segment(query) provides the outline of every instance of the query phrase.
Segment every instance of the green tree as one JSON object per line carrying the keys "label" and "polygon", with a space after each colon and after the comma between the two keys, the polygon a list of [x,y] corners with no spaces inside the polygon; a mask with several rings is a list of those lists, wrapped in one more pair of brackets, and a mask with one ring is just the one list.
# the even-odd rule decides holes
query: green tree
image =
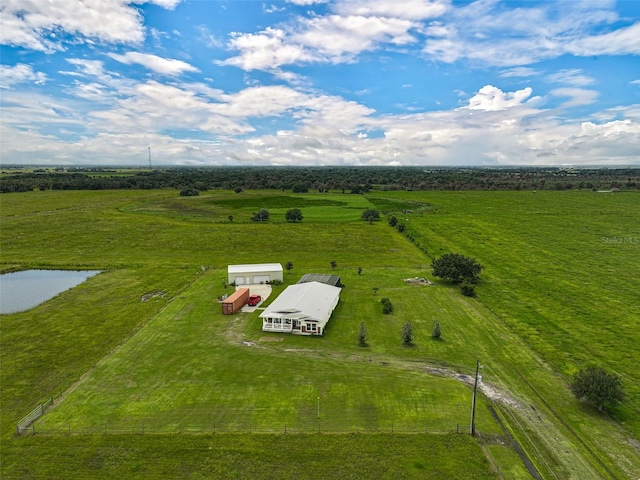
{"label": "green tree", "polygon": [[337,262],[334,260],[333,259],[330,263],[330,264],[333,270],[334,269],[335,269],[337,265]]}
{"label": "green tree", "polygon": [[439,321],[436,317],[436,319],[434,319],[434,323],[432,329],[432,338],[437,339],[441,339],[442,332],[441,331],[441,326]]}
{"label": "green tree", "polygon": [[460,254],[455,254],[446,254],[439,258],[432,260],[433,275],[446,280],[449,280],[456,284],[466,282],[474,285],[478,281],[478,276],[484,267],[474,259]]}
{"label": "green tree", "polygon": [[388,221],[388,223],[391,227],[395,227],[398,223],[398,221],[396,217],[395,216],[391,216]]}
{"label": "green tree", "polygon": [[570,385],[570,389],[577,399],[585,398],[588,402],[597,406],[599,411],[602,411],[605,405],[614,406],[624,400],[625,395],[620,377],[616,374],[610,373],[599,367],[592,366],[581,370],[575,374]]}
{"label": "green tree", "polygon": [[378,210],[372,209],[367,209],[362,212],[361,217],[363,219],[370,222],[371,224],[374,220],[378,220],[380,218],[380,214]]}
{"label": "green tree", "polygon": [[269,218],[269,211],[265,209],[260,209],[259,211],[254,213],[252,217],[253,222],[254,221],[261,221],[259,222],[267,221]]}
{"label": "green tree", "polygon": [[359,274],[357,275],[361,275],[362,273],[362,267],[358,267],[357,273]]}
{"label": "green tree", "polygon": [[293,268],[293,262],[289,261],[285,263],[285,268],[288,272],[292,270]]}
{"label": "green tree", "polygon": [[361,321],[359,325],[358,336],[357,334],[358,340],[358,345],[362,347],[366,347],[368,345],[366,340],[367,334],[367,330],[364,321]]}
{"label": "green tree", "polygon": [[403,345],[408,346],[413,346],[414,336],[413,329],[411,321],[407,320],[403,326],[401,332],[401,337],[403,341]]}
{"label": "green tree", "polygon": [[229,215],[228,218],[229,222],[233,222],[234,217],[232,216],[234,215]]}
{"label": "green tree", "polygon": [[290,209],[286,212],[285,217],[288,222],[295,222],[300,221],[304,218],[300,209],[294,208],[295,209]]}

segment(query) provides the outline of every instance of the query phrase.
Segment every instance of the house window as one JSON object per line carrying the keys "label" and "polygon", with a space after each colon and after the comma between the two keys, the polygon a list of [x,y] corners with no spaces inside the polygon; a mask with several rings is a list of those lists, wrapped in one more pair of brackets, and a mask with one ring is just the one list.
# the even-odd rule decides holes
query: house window
{"label": "house window", "polygon": [[308,330],[315,331],[316,329],[316,325],[314,324],[308,324],[308,327],[307,325]]}

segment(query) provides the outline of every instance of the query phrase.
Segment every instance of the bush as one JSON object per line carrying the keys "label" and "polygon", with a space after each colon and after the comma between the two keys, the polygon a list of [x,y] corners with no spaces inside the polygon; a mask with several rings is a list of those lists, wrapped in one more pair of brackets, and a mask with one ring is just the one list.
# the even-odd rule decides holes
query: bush
{"label": "bush", "polygon": [[460,286],[461,293],[466,296],[471,297],[475,296],[475,286],[467,281],[464,281]]}
{"label": "bush", "polygon": [[367,334],[367,330],[364,321],[361,321],[359,326],[358,335],[358,345],[362,347],[364,347],[368,346],[366,339]]}
{"label": "bush", "polygon": [[382,314],[389,314],[393,311],[393,307],[391,301],[386,297],[385,297],[380,300],[383,306]]}
{"label": "bush", "polygon": [[432,338],[437,339],[441,339],[441,334],[442,336],[440,323],[437,318],[436,320],[435,318],[432,330]]}
{"label": "bush", "polygon": [[267,221],[269,218],[269,211],[265,209],[260,209],[259,211],[254,213],[252,217],[253,222],[254,221],[258,221],[262,222],[263,221]]}
{"label": "bush", "polygon": [[380,214],[378,210],[372,209],[368,209],[364,211],[363,211],[361,215],[361,218],[367,221],[372,222],[373,220],[377,220],[380,218]]}
{"label": "bush", "polygon": [[195,188],[191,187],[187,187],[187,188],[182,189],[180,193],[180,196],[199,196],[199,191]]}
{"label": "bush", "polygon": [[413,328],[411,323],[408,319],[403,326],[401,332],[401,337],[403,341],[403,345],[408,346],[412,346],[414,338]]}

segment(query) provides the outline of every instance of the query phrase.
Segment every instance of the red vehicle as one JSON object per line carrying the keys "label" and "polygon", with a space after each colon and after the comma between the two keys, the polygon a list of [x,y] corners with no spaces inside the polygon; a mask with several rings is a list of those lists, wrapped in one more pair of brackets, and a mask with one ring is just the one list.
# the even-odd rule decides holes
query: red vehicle
{"label": "red vehicle", "polygon": [[262,299],[260,295],[251,295],[248,300],[247,304],[250,306],[255,306],[259,304]]}

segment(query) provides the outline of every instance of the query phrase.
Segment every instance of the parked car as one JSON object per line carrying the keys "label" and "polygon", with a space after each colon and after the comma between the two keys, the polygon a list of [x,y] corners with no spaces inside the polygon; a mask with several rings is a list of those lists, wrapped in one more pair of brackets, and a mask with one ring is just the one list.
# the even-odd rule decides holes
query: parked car
{"label": "parked car", "polygon": [[262,299],[260,295],[251,295],[247,303],[250,306],[255,306],[259,304]]}

